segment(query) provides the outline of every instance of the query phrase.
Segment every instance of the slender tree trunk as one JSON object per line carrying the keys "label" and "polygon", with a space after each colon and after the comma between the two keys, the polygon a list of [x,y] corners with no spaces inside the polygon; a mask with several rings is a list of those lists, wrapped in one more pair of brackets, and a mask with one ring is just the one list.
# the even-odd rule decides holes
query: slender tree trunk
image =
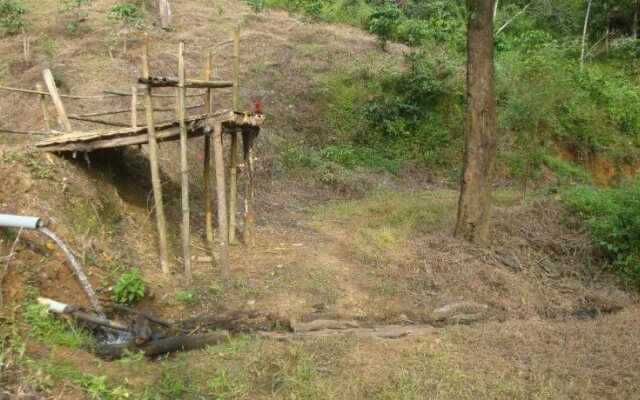
{"label": "slender tree trunk", "polygon": [[494,22],[497,15],[498,8],[499,2],[499,0],[495,0],[495,2],[493,12],[493,18]]}
{"label": "slender tree trunk", "polygon": [[467,95],[468,109],[467,126],[457,221],[454,234],[477,244],[489,241],[489,233],[491,209],[491,198],[497,146],[496,121],[494,94],[493,49],[493,1],[481,0],[468,0],[469,14],[467,40]]}
{"label": "slender tree trunk", "polygon": [[632,32],[633,39],[636,40],[638,39],[638,0],[634,0],[634,14]]}
{"label": "slender tree trunk", "polygon": [[582,68],[584,64],[585,52],[586,40],[588,23],[589,19],[592,0],[589,0],[588,3],[586,12],[585,17],[583,30],[582,41],[581,51],[580,66]]}

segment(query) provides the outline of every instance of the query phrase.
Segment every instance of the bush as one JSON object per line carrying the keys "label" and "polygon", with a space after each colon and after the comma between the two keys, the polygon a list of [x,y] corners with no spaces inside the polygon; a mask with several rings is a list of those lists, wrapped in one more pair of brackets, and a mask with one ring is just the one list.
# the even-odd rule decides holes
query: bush
{"label": "bush", "polygon": [[32,25],[24,18],[30,11],[21,4],[21,3],[15,0],[0,0],[0,25],[2,28],[2,32],[9,34],[15,34],[27,29]]}
{"label": "bush", "polygon": [[593,243],[605,251],[609,258],[611,269],[640,288],[640,233],[640,180],[615,188],[595,188],[587,186],[579,187],[564,193],[561,198],[571,211],[582,217],[585,225],[591,232]]}
{"label": "bush", "polygon": [[403,14],[401,10],[394,1],[387,0],[382,4],[376,7],[371,14],[367,22],[367,28],[369,32],[375,34],[383,47],[385,49],[387,41],[393,38],[396,32],[397,26],[403,17]]}
{"label": "bush", "polygon": [[114,301],[122,303],[132,303],[144,297],[145,292],[146,282],[140,274],[140,272],[137,268],[133,268],[128,272],[124,274],[119,278],[118,278],[114,287],[112,297]]}
{"label": "bush", "polygon": [[139,23],[142,21],[144,12],[142,8],[139,5],[130,3],[117,3],[111,8],[110,12],[110,16],[117,19],[132,23]]}

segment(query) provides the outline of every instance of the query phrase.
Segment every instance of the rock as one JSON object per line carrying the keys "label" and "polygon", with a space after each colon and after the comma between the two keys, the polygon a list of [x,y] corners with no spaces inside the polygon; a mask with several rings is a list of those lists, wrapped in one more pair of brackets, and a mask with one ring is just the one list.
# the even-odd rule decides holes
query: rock
{"label": "rock", "polygon": [[445,321],[454,323],[457,322],[465,322],[476,321],[484,318],[489,308],[486,304],[470,301],[462,301],[460,302],[451,303],[436,309],[431,314],[431,319],[435,321]]}

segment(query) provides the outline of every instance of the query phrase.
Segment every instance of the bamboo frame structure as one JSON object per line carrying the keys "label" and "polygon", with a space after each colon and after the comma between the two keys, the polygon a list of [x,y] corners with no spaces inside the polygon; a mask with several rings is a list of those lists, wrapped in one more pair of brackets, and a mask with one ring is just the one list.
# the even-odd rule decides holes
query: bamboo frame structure
{"label": "bamboo frame structure", "polygon": [[[178,50],[178,77],[151,77],[148,36],[142,43],[142,75],[128,93],[112,91],[103,91],[112,94],[100,96],[81,96],[61,95],[58,91],[50,71],[44,70],[43,76],[48,92],[39,85],[34,90],[0,87],[0,89],[36,95],[42,112],[45,132],[23,132],[1,129],[0,132],[39,134],[57,133],[35,143],[41,150],[53,152],[67,151],[88,153],[94,150],[148,144],[151,179],[158,236],[159,260],[163,274],[167,277],[170,272],[167,226],[163,200],[158,143],[173,140],[180,140],[180,161],[182,232],[182,249],[185,275],[190,281],[192,277],[192,264],[190,236],[191,213],[189,202],[188,139],[204,136],[204,152],[203,167],[206,239],[214,268],[217,262],[222,279],[229,276],[229,245],[235,241],[237,203],[238,167],[238,145],[241,136],[244,165],[241,176],[244,192],[244,212],[243,241],[248,246],[255,245],[255,173],[253,148],[264,120],[264,115],[251,112],[240,112],[240,51],[239,28],[235,27],[233,34],[233,81],[213,80],[213,55],[208,53],[203,80],[187,79],[184,58],[184,44],[180,43]],[[78,99],[125,98],[130,97],[128,107],[118,109],[80,114],[67,114],[61,98]],[[213,89],[232,88],[232,110],[213,111]],[[169,97],[173,95],[152,93],[155,87],[177,88],[176,108],[154,107],[153,97]],[[77,120],[114,126],[108,130],[75,131],[68,120]],[[46,100],[47,96],[51,99],[66,134],[53,130]],[[228,187],[223,148],[223,139],[226,134],[230,137]],[[176,119],[160,122],[156,120],[155,112],[175,111]],[[214,230],[213,190],[212,167],[215,172],[215,193],[218,230]],[[106,121],[97,117],[116,115],[130,113],[129,120]],[[204,96],[204,104],[186,106],[187,97]],[[187,110],[204,106],[204,114],[187,115]],[[145,124],[138,120],[138,111],[145,111]],[[187,92],[188,87],[203,90],[197,94]],[[139,94],[143,94],[144,107],[138,107]]]}

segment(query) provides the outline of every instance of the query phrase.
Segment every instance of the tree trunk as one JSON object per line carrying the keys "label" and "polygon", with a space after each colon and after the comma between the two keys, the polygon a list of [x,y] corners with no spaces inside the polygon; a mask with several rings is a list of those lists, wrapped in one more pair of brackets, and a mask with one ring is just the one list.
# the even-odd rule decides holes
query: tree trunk
{"label": "tree trunk", "polygon": [[580,67],[582,68],[584,64],[585,53],[586,45],[586,40],[588,24],[589,19],[592,0],[589,0],[588,3],[584,22],[582,40],[581,50]]}
{"label": "tree trunk", "polygon": [[468,107],[467,126],[457,221],[454,234],[472,242],[481,243],[489,240],[491,196],[497,146],[496,119],[494,96],[493,47],[493,1],[481,0],[468,0],[469,14],[467,41],[467,99]]}
{"label": "tree trunk", "polygon": [[633,39],[636,40],[638,39],[638,0],[634,0],[634,14],[632,31]]}

